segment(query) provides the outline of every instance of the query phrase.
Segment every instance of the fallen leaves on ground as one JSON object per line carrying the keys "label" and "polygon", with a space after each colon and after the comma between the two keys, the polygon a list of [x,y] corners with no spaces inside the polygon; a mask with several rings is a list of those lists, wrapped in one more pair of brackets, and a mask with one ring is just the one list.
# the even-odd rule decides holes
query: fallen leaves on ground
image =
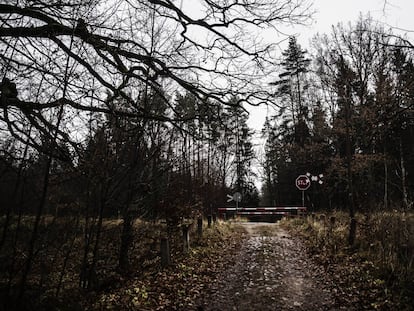
{"label": "fallen leaves on ground", "polygon": [[288,220],[283,222],[283,226],[295,235],[301,238],[305,243],[309,254],[324,270],[332,278],[332,289],[339,304],[353,305],[358,310],[413,310],[410,301],[413,297],[408,297],[403,288],[396,282],[386,278],[388,274],[381,265],[375,258],[367,257],[364,253],[356,247],[350,248],[346,242],[347,227],[345,225],[343,232],[338,229],[336,244],[332,245],[332,239],[329,239],[329,231],[323,222],[313,219],[306,219]]}
{"label": "fallen leaves on ground", "polygon": [[215,282],[219,276],[231,262],[231,258],[239,247],[243,232],[233,230],[229,224],[221,224],[206,230],[202,238],[194,240],[188,255],[179,254],[175,259],[172,265],[162,270],[159,265],[149,267],[140,274],[126,280],[117,287],[102,293],[97,293],[93,305],[87,304],[83,306],[88,310],[117,310],[121,309],[130,310],[193,310],[197,308],[196,302],[202,297],[208,285]]}

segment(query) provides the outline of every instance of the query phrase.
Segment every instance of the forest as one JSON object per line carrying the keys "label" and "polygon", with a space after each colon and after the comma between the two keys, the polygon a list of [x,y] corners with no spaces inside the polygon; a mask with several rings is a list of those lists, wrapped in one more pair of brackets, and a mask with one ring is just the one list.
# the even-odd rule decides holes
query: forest
{"label": "forest", "polygon": [[[217,213],[218,207],[229,206],[227,195],[239,192],[243,195],[239,206],[295,206],[302,204],[300,193],[293,183],[298,175],[307,173],[318,177],[306,193],[304,203],[310,213],[344,212],[347,224],[347,243],[352,246],[358,237],[357,216],[391,213],[407,220],[408,238],[414,228],[412,216],[414,197],[414,47],[411,38],[399,36],[367,15],[347,24],[334,25],[330,33],[315,36],[309,49],[304,49],[296,36],[286,36],[268,42],[260,37],[267,29],[276,33],[283,24],[308,24],[314,14],[309,1],[268,0],[224,1],[199,0],[195,7],[187,1],[153,0],[117,1],[10,1],[0,3],[0,137],[0,296],[4,302],[0,310],[31,308],[18,302],[46,299],[51,306],[77,288],[85,295],[97,287],[97,277],[108,283],[120,282],[153,262],[158,263],[158,239],[148,238],[149,232],[168,237],[173,251],[181,250],[176,239],[181,224]],[[258,131],[248,126],[249,111],[260,105],[269,106],[264,126]],[[414,245],[411,238],[402,244],[408,271],[412,271]],[[262,189],[255,187],[259,179]]]}

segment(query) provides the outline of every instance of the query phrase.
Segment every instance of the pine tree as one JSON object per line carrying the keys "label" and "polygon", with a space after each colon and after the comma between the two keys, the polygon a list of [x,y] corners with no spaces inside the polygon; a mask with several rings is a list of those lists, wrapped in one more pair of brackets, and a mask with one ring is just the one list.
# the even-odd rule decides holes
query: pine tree
{"label": "pine tree", "polygon": [[280,80],[270,83],[276,86],[276,97],[279,101],[280,107],[278,114],[267,119],[263,132],[266,140],[265,151],[265,168],[266,176],[264,184],[263,194],[266,198],[266,204],[299,204],[297,190],[294,186],[294,181],[297,176],[304,173],[309,169],[308,156],[308,150],[311,142],[310,119],[310,113],[309,109],[310,103],[308,91],[309,84],[307,76],[310,59],[306,58],[307,51],[301,48],[295,37],[290,37],[287,49],[283,51],[281,65],[282,71],[279,75]]}
{"label": "pine tree", "polygon": [[303,146],[306,138],[309,136],[309,129],[306,123],[308,118],[308,106],[306,100],[306,90],[308,87],[308,83],[306,79],[306,75],[310,63],[310,59],[306,58],[307,51],[302,49],[300,45],[297,42],[296,37],[292,36],[289,39],[288,48],[282,52],[283,58],[281,64],[283,72],[279,74],[280,80],[270,83],[277,86],[276,96],[281,99],[281,106],[283,107],[280,112],[285,115],[284,116],[286,127],[292,131],[295,142],[296,142]]}
{"label": "pine tree", "polygon": [[255,157],[252,141],[253,131],[247,126],[248,114],[242,107],[237,104],[237,98],[233,98],[234,105],[230,106],[226,109],[227,120],[222,120],[227,123],[226,128],[231,130],[227,132],[227,133],[233,146],[229,146],[233,154],[233,169],[232,188],[242,194],[242,204],[247,205],[257,205],[259,200],[258,197],[258,191],[253,181],[255,176],[252,169]]}

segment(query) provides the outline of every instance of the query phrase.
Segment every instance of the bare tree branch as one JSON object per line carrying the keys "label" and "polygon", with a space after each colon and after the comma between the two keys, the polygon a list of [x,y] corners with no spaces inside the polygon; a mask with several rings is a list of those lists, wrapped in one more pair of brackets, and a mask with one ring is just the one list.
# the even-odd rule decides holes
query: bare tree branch
{"label": "bare tree branch", "polygon": [[[187,6],[196,5],[193,1],[185,2],[181,8],[172,0],[126,0],[111,4],[97,0],[80,3],[47,3],[38,0],[29,2],[13,1],[0,5],[0,61],[3,68],[0,74],[16,84],[18,96],[2,101],[2,107],[5,112],[3,120],[11,129],[16,121],[7,116],[7,109],[12,109],[29,123],[34,123],[35,129],[42,132],[41,126],[51,129],[50,113],[61,105],[66,105],[75,111],[86,111],[103,114],[107,113],[172,123],[189,118],[173,117],[174,107],[171,101],[175,92],[187,91],[203,102],[216,102],[226,105],[238,105],[245,103],[255,105],[272,100],[272,93],[265,82],[275,72],[275,44],[261,42],[260,33],[267,28],[275,31],[282,23],[304,23],[309,19],[311,12],[308,1],[272,0],[220,1],[199,0],[197,11],[186,10]],[[159,96],[169,108],[160,115],[145,103],[148,89]],[[59,87],[63,82],[63,61],[69,56],[71,65],[67,96],[61,97]],[[42,90],[37,102],[32,101],[33,88]],[[233,97],[239,98],[237,102],[228,102]],[[73,39],[73,46],[67,43]]]}

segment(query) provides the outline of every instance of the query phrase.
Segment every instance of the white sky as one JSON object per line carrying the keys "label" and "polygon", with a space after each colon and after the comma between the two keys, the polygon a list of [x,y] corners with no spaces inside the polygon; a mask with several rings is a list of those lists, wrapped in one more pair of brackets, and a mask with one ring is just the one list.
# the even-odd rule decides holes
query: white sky
{"label": "white sky", "polygon": [[311,32],[329,32],[331,25],[335,25],[340,22],[346,23],[350,21],[352,22],[356,21],[361,12],[365,15],[368,13],[376,20],[383,22],[391,26],[414,30],[412,18],[412,15],[414,7],[414,0],[342,0],[314,0],[314,6],[317,12],[315,16],[315,22]]}
{"label": "white sky", "polygon": [[[366,16],[369,13],[373,19],[384,24],[385,28],[388,26],[395,28],[393,32],[397,34],[405,34],[414,43],[414,0],[313,0],[314,5],[313,8],[316,12],[313,18],[314,20],[310,27],[294,27],[286,30],[288,35],[297,35],[299,44],[305,49],[309,49],[309,42],[317,33],[324,34],[330,34],[332,26],[341,23],[355,23],[360,15]],[[248,125],[256,131],[255,140],[257,143],[256,150],[260,158],[263,153],[263,148],[260,144],[260,132],[266,116],[267,108],[263,107],[253,107],[249,109],[250,115]],[[256,185],[260,188],[261,182],[257,181]],[[260,169],[258,166],[255,170],[260,174]],[[281,47],[282,50],[287,47]]]}
{"label": "white sky", "polygon": [[[355,23],[361,13],[365,16],[369,13],[373,19],[385,24],[385,26],[396,27],[393,32],[401,34],[405,34],[414,41],[414,0],[313,0],[315,13],[311,27],[297,27],[286,29],[287,35],[297,35],[299,44],[304,48],[308,49],[310,40],[318,33],[323,34],[330,34],[332,25],[336,25],[339,23]],[[251,128],[260,131],[262,127],[267,111],[266,107],[255,107],[251,109],[251,115],[248,123]]]}

